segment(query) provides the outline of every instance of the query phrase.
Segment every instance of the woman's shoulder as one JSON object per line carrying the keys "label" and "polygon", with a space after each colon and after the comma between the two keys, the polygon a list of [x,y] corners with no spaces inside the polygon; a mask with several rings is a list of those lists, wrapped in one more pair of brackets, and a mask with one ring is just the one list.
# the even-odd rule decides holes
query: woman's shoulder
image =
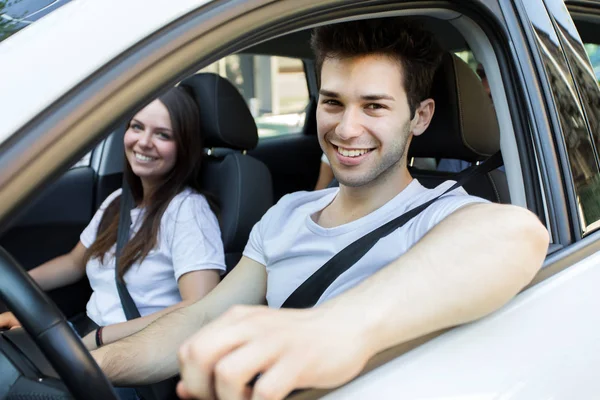
{"label": "woman's shoulder", "polygon": [[209,204],[205,196],[191,188],[187,187],[174,197],[167,208],[166,213],[173,214],[192,214],[196,215],[199,213],[211,212]]}
{"label": "woman's shoulder", "polygon": [[100,207],[100,209],[106,209],[122,192],[122,188],[119,188],[113,192],[106,197],[102,203]]}

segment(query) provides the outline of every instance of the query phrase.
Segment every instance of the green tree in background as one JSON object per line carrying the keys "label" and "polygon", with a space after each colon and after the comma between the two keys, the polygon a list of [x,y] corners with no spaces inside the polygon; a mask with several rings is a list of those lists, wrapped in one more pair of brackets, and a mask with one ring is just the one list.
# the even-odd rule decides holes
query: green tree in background
{"label": "green tree in background", "polygon": [[9,18],[5,15],[5,11],[8,6],[16,3],[21,0],[10,1],[8,0],[0,0],[0,41],[4,40],[10,36],[18,30],[17,25],[13,19]]}

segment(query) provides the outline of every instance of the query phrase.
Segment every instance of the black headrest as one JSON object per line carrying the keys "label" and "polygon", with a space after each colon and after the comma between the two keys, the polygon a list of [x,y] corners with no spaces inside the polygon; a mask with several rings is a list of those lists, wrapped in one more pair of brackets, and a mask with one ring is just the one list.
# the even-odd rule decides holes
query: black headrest
{"label": "black headrest", "polygon": [[258,140],[258,136],[256,124],[244,99],[235,87],[227,80],[213,73],[199,73],[188,78],[180,83],[180,86],[184,86],[189,89],[200,109],[200,115],[204,138],[204,146],[208,148],[221,147],[239,150],[249,150],[256,147]]}
{"label": "black headrest", "polygon": [[429,127],[422,135],[413,138],[409,151],[409,157],[430,157],[458,159],[473,162],[482,160],[499,151],[500,147],[499,129],[494,108],[491,100],[485,91],[481,82],[473,70],[463,61],[458,57],[447,52],[443,57],[442,62],[434,77],[431,96],[435,101],[435,112]]}

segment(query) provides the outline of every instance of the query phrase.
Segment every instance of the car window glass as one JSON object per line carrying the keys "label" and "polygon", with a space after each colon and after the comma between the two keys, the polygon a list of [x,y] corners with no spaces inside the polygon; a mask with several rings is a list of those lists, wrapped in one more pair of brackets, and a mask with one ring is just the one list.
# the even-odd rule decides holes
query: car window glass
{"label": "car window glass", "polygon": [[586,43],[584,46],[587,54],[592,65],[596,79],[596,80],[600,85],[600,45],[591,43]]}
{"label": "car window glass", "polygon": [[0,42],[13,34],[31,24],[56,9],[69,2],[71,0],[0,0]]}
{"label": "car window glass", "polygon": [[284,57],[245,54],[227,56],[199,71],[216,73],[230,81],[240,92],[246,101],[255,120],[258,128],[259,137],[269,137],[301,132],[306,118],[305,110],[309,101],[307,81],[302,60]]}
{"label": "car window glass", "polygon": [[74,164],[71,168],[86,167],[90,166],[91,158],[91,152],[86,153],[81,159]]}
{"label": "car window glass", "polygon": [[457,51],[453,53],[456,55],[464,61],[469,65],[473,71],[476,71],[479,63],[475,58],[471,50],[464,50],[462,51]]}
{"label": "car window glass", "polygon": [[545,4],[552,12],[552,20],[553,30],[545,30],[534,25],[538,41],[538,45],[543,61],[557,109],[567,153],[577,201],[577,211],[580,221],[580,234],[587,234],[600,227],[600,208],[598,200],[600,196],[600,174],[597,149],[600,148],[600,116],[598,112],[600,96],[596,77],[593,72],[588,59],[588,50],[582,45],[577,28],[569,15],[564,2],[557,0],[550,0]]}

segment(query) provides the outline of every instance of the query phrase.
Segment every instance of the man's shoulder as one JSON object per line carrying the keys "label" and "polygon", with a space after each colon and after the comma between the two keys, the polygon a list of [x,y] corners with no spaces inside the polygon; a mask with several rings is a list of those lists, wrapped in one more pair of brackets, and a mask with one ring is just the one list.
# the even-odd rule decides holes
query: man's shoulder
{"label": "man's shoulder", "polygon": [[316,191],[301,191],[288,194],[279,199],[277,203],[270,208],[261,220],[263,225],[275,226],[269,222],[278,221],[278,225],[284,222],[288,222],[295,221],[324,207],[334,198],[339,188],[329,188]]}
{"label": "man's shoulder", "polygon": [[440,200],[459,201],[464,200],[464,198],[472,198],[473,200],[478,199],[485,202],[487,200],[468,194],[462,186],[461,186],[449,191],[456,182],[452,180],[447,180],[432,188],[426,188],[419,183],[417,184],[420,186],[419,190],[418,199],[421,203],[437,197],[441,196]]}
{"label": "man's shoulder", "polygon": [[432,204],[418,216],[417,220],[425,221],[428,230],[448,216],[459,209],[468,205],[479,203],[489,203],[488,200],[468,194],[461,186],[446,193],[456,182],[450,180],[442,183],[435,188],[427,189],[423,188],[421,195],[417,202],[414,206],[422,204],[430,200],[442,196]]}
{"label": "man's shoulder", "polygon": [[271,209],[279,211],[301,208],[305,206],[310,206],[314,204],[318,204],[326,198],[332,198],[338,190],[338,188],[329,188],[315,191],[299,191],[284,195]]}

